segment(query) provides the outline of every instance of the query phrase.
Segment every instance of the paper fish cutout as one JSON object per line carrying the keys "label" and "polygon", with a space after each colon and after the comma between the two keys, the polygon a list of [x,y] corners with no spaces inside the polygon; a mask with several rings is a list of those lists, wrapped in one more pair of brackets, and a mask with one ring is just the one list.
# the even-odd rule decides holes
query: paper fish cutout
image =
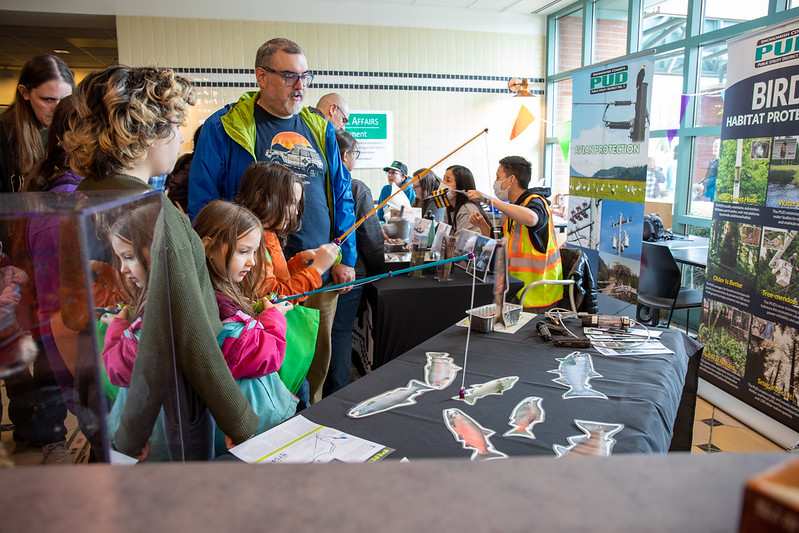
{"label": "paper fish cutout", "polygon": [[524,399],[516,405],[510,416],[508,425],[512,428],[504,433],[503,436],[514,436],[535,439],[532,429],[535,424],[545,421],[545,413],[542,407],[542,398],[530,396]]}
{"label": "paper fish cutout", "polygon": [[563,358],[555,359],[560,362],[558,369],[547,371],[551,373],[559,374],[559,378],[553,379],[554,382],[570,388],[571,389],[562,395],[563,399],[576,398],[598,398],[607,399],[606,395],[593,389],[589,383],[589,380],[594,377],[602,377],[602,375],[594,371],[592,360],[590,355],[576,351]]}
{"label": "paper fish cutout", "polygon": [[623,424],[617,424],[580,420],[575,419],[574,423],[586,434],[568,437],[569,447],[556,444],[554,444],[553,449],[559,458],[568,454],[575,455],[601,456],[605,457],[610,456],[613,446],[617,441],[611,437],[625,427]]}
{"label": "paper fish cutout", "polygon": [[424,368],[425,376],[425,383],[429,386],[439,390],[443,389],[449,386],[455,378],[460,367],[454,364],[453,359],[447,352],[426,352],[427,362]]}
{"label": "paper fish cutout", "polygon": [[353,418],[361,418],[400,407],[416,404],[415,398],[421,394],[434,389],[418,380],[410,380],[406,387],[397,388],[380,394],[364,401],[354,406],[347,412],[347,416]]}
{"label": "paper fish cutout", "polygon": [[500,395],[505,391],[511,389],[520,378],[517,376],[508,376],[480,384],[473,384],[464,391],[464,397],[454,396],[452,399],[465,401],[468,405],[474,405],[477,400],[489,395]]}
{"label": "paper fish cutout", "polygon": [[474,420],[459,409],[454,408],[446,409],[442,412],[446,426],[453,434],[458,442],[462,443],[464,449],[473,449],[471,457],[472,462],[476,459],[485,460],[501,458],[507,458],[507,455],[496,450],[490,442],[489,437],[495,434],[493,431],[482,427]]}

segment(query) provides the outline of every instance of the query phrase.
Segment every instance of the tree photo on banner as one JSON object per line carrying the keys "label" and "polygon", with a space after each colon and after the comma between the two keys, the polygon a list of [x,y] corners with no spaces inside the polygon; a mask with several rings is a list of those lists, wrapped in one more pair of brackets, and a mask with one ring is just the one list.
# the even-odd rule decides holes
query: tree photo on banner
{"label": "tree photo on banner", "polygon": [[633,304],[637,303],[637,295],[647,178],[647,157],[649,142],[649,115],[654,64],[654,53],[647,53],[630,56],[577,71],[572,76],[573,93],[572,104],[569,204],[567,236],[567,245],[582,248],[598,277],[597,282],[599,292]]}
{"label": "tree photo on banner", "polygon": [[705,345],[699,375],[713,385],[764,413],[793,431],[799,430],[799,408],[796,389],[799,384],[799,344],[796,339],[799,326],[799,190],[799,163],[797,159],[797,136],[799,132],[799,96],[797,92],[799,58],[795,52],[799,39],[799,19],[728,41],[728,55],[739,59],[729,63],[716,188],[703,307],[698,340]]}

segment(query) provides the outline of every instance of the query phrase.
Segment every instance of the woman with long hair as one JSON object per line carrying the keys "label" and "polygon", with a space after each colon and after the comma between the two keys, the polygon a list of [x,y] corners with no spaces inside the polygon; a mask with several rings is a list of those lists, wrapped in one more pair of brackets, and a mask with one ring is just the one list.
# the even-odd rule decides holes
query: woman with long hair
{"label": "woman with long hair", "polygon": [[481,234],[481,228],[470,221],[470,217],[473,212],[480,213],[490,228],[490,223],[486,214],[478,203],[470,200],[464,192],[475,189],[475,181],[472,172],[466,167],[459,165],[454,165],[447,168],[442,185],[448,189],[447,196],[451,205],[447,209],[447,223],[452,226],[454,235],[459,235],[460,231],[466,229]]}
{"label": "woman with long hair", "polygon": [[67,153],[61,144],[64,136],[69,127],[69,122],[76,113],[73,96],[69,95],[59,103],[53,115],[52,121],[47,131],[47,139],[45,157],[34,166],[24,183],[22,190],[26,192],[59,191],[68,192],[74,190],[83,178],[70,169],[67,159]]}
{"label": "woman with long hair", "polygon": [[414,181],[412,186],[416,197],[412,207],[417,207],[422,209],[422,215],[426,217],[431,212],[434,220],[438,222],[443,220],[446,208],[437,206],[434,199],[430,196],[440,188],[441,181],[435,173],[431,170],[422,168],[413,173],[414,178],[421,174],[423,174],[418,180]]}
{"label": "woman with long hair", "polygon": [[21,190],[25,177],[45,155],[43,132],[50,126],[56,106],[65,97],[71,94],[75,87],[74,77],[68,66],[58,57],[50,55],[42,55],[29,60],[23,67],[18,83],[13,103],[0,117],[0,192],[16,192]]}
{"label": "woman with long hair", "polygon": [[[229,446],[241,443],[255,433],[259,420],[233,379],[218,345],[216,335],[222,328],[215,297],[207,269],[203,243],[191,227],[188,218],[169,201],[164,201],[156,223],[150,254],[147,307],[143,320],[127,401],[112,441],[115,449],[133,457],[146,458],[149,438],[162,407],[169,415],[165,418],[182,427],[170,427],[167,433],[172,460],[194,460],[213,458],[213,421],[227,437]],[[111,67],[80,84],[75,96],[77,113],[63,142],[73,169],[85,178],[77,188],[88,196],[90,191],[123,190],[144,192],[152,190],[147,182],[150,177],[167,173],[175,166],[183,137],[179,129],[185,122],[186,110],[196,101],[189,81],[164,68],[120,66]],[[175,379],[175,367],[185,379]]]}

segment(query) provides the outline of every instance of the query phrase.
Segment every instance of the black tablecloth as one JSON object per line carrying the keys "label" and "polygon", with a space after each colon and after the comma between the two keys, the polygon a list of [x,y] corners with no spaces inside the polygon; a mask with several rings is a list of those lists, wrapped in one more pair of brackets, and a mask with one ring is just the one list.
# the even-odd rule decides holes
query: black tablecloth
{"label": "black tablecloth", "polygon": [[[366,366],[374,370],[466,317],[465,311],[471,307],[471,293],[472,277],[460,268],[452,266],[452,280],[440,283],[432,274],[426,274],[421,278],[413,278],[406,274],[381,279],[364,287],[364,297],[370,319],[360,318],[362,335],[370,337],[372,342],[370,351],[368,342],[363,343],[363,350],[371,353],[359,355],[362,361],[367,361]],[[493,276],[488,276],[485,282],[476,281],[474,307],[493,303]],[[522,281],[511,278],[509,296],[523,287]]]}
{"label": "black tablecloth", "polygon": [[[450,398],[458,395],[462,373],[446,389],[427,392],[417,398],[417,404],[358,419],[347,418],[346,410],[366,399],[394,388],[406,386],[411,379],[424,380],[425,351],[449,352],[458,366],[463,366],[466,328],[453,326],[373,372],[307,409],[302,414],[312,421],[397,449],[390,459],[433,457],[470,457],[472,451],[462,448],[444,424],[442,410],[455,407],[463,411],[483,426],[497,433],[490,439],[496,449],[511,456],[540,454],[555,455],[552,444],[569,445],[567,438],[584,434],[574,423],[575,419],[624,424],[624,428],[612,437],[617,441],[612,453],[655,453],[669,451],[673,427],[683,392],[689,360],[698,361],[701,346],[678,331],[664,331],[662,341],[675,354],[613,357],[602,356],[592,349],[581,350],[592,355],[594,370],[603,376],[591,379],[590,385],[609,399],[561,398],[568,389],[552,381],[557,375],[548,371],[558,369],[558,360],[574,350],[555,347],[542,341],[535,331],[533,320],[514,335],[472,332],[469,352],[466,386],[505,376],[519,376],[520,380],[501,396],[487,396],[472,406]],[[534,426],[535,440],[501,436],[508,428],[509,415],[518,402],[529,396],[541,397],[546,420]],[[696,383],[691,383],[687,388],[681,432],[687,435],[689,447]]]}

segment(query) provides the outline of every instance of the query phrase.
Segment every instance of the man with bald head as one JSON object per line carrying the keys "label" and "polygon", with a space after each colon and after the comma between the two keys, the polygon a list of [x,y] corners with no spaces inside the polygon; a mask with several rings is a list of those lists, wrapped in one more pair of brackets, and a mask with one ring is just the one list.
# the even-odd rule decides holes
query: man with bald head
{"label": "man with bald head", "polygon": [[[216,112],[203,125],[190,171],[189,186],[189,213],[193,218],[205,204],[215,199],[231,200],[239,190],[242,173],[254,161],[269,161],[281,164],[301,176],[304,183],[304,208],[300,230],[290,235],[283,249],[286,261],[304,250],[311,250],[340,236],[355,224],[354,203],[351,192],[350,176],[341,159],[333,125],[303,105],[308,89],[314,78],[304,53],[297,43],[283,38],[274,38],[260,46],[255,59],[255,77],[260,90],[243,94],[238,101]],[[320,310],[320,322],[315,354],[308,376],[312,401],[320,399],[330,359],[330,335],[338,294],[333,291],[311,295],[303,305]],[[341,261],[322,277],[323,284],[341,284],[355,279],[356,245],[354,235],[341,244]]]}
{"label": "man with bald head", "polygon": [[343,130],[345,125],[349,124],[349,109],[348,105],[341,95],[334,93],[330,93],[321,97],[315,108],[310,108],[311,111],[325,117],[328,121],[332,123],[337,130]]}

